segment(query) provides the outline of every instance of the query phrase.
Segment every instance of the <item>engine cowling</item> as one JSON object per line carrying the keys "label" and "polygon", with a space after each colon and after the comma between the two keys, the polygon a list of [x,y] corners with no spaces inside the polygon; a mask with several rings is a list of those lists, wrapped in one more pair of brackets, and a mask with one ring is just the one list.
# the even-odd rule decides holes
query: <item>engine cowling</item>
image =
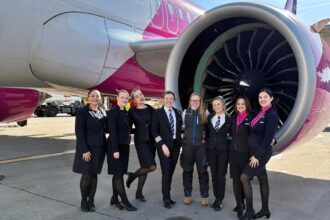
{"label": "engine cowling", "polygon": [[31,89],[13,88],[0,88],[0,121],[5,123],[10,122],[16,122],[25,120],[31,116],[35,110],[37,106],[43,103],[45,99],[51,96],[46,93]]}
{"label": "engine cowling", "polygon": [[234,110],[234,100],[241,95],[245,95],[249,97],[255,111],[258,107],[257,96],[261,88],[268,87],[273,91],[275,98],[275,105],[280,118],[280,128],[276,134],[277,144],[274,148],[274,152],[280,152],[289,146],[313,137],[325,128],[329,121],[325,114],[329,107],[329,80],[321,75],[329,75],[329,47],[322,42],[318,34],[311,32],[309,27],[304,24],[294,15],[290,12],[266,5],[254,3],[232,3],[215,8],[200,16],[181,36],[171,52],[166,72],[166,89],[174,91],[180,99],[178,99],[176,105],[187,107],[189,96],[193,91],[200,93],[206,103],[219,94],[226,100],[227,109],[231,114]]}

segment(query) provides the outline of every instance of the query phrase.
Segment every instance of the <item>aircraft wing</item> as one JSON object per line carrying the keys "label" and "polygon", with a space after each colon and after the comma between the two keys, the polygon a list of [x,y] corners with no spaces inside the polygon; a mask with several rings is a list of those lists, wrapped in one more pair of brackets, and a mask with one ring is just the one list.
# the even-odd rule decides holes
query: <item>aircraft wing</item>
{"label": "aircraft wing", "polygon": [[155,39],[139,41],[134,42],[130,43],[130,47],[135,53],[136,59],[139,65],[146,70],[158,76],[165,77],[165,73],[168,59],[171,51],[175,44],[178,38],[165,38],[163,39]]}

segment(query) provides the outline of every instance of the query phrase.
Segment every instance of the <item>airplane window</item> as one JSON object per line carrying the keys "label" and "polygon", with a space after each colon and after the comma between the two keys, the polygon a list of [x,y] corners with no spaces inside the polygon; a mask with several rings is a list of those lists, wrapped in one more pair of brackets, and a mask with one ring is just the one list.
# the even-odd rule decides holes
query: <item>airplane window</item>
{"label": "airplane window", "polygon": [[174,13],[173,8],[171,4],[168,4],[168,10],[171,15],[175,14]]}
{"label": "airplane window", "polygon": [[183,12],[181,8],[178,8],[179,14],[180,19],[183,20],[184,18]]}

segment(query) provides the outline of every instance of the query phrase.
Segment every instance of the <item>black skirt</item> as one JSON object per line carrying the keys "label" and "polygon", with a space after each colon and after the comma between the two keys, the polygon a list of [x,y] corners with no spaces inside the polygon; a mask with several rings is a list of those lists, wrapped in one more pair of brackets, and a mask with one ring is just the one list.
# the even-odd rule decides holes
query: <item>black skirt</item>
{"label": "black skirt", "polygon": [[126,174],[128,169],[129,153],[129,145],[124,144],[120,144],[119,147],[119,157],[120,158],[116,159],[113,157],[113,153],[112,151],[108,152],[107,156],[108,166],[108,174],[117,175],[122,175]]}
{"label": "black skirt", "polygon": [[153,143],[147,142],[139,142],[135,143],[137,153],[140,165],[143,168],[148,168],[153,165],[156,165],[155,158],[156,148]]}
{"label": "black skirt", "polygon": [[92,174],[99,174],[101,173],[105,157],[105,154],[106,150],[105,145],[100,145],[96,146],[90,146],[91,160],[87,162],[82,159],[82,154],[84,154],[77,149],[76,150],[73,166],[73,172],[78,173],[91,175]]}
{"label": "black skirt", "polygon": [[249,152],[241,152],[233,150],[230,150],[229,156],[230,170],[230,177],[233,178],[239,178],[244,169],[246,165],[249,161],[250,155],[249,157]]}
{"label": "black skirt", "polygon": [[266,165],[270,159],[272,155],[272,151],[267,151],[264,157],[259,160],[259,166],[252,168],[249,164],[249,160],[248,162],[245,166],[243,173],[251,177],[258,176],[263,176],[267,175],[266,169]]}

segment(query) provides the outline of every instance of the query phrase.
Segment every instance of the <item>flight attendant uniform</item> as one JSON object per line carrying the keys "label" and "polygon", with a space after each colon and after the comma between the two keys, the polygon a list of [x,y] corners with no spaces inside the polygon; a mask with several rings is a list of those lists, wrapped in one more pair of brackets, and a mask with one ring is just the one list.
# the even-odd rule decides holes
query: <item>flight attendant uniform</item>
{"label": "flight attendant uniform", "polygon": [[[130,119],[126,110],[121,110],[116,104],[108,113],[109,138],[107,151],[108,167],[108,174],[123,175],[127,173],[129,158],[129,146],[131,137],[130,134],[130,130],[132,123]],[[120,156],[119,159],[114,158],[113,155],[114,152],[119,152]]]}
{"label": "flight attendant uniform", "polygon": [[[155,110],[152,121],[152,134],[155,139],[157,151],[159,156],[162,173],[162,190],[164,205],[167,208],[171,208],[171,204],[174,204],[174,202],[171,198],[171,193],[170,195],[171,188],[172,178],[176,165],[180,153],[181,143],[181,136],[182,122],[182,118],[178,110],[173,107],[170,109],[164,106],[162,108]],[[162,147],[163,143],[167,146],[170,152],[170,156],[166,157],[163,152]],[[173,128],[171,125],[171,116],[173,119]]]}
{"label": "flight attendant uniform", "polygon": [[[73,167],[73,171],[77,173],[86,174],[100,174],[102,169],[105,156],[106,149],[105,144],[106,142],[105,131],[107,124],[106,112],[100,108],[98,112],[91,110],[88,105],[86,105],[77,111],[75,127],[76,136],[77,140],[76,145],[76,150]],[[92,155],[90,161],[84,161],[81,155],[89,151]]]}
{"label": "flight attendant uniform", "polygon": [[251,129],[250,124],[251,119],[247,112],[237,113],[232,116],[231,125],[231,135],[232,139],[230,143],[229,152],[230,176],[233,180],[233,188],[236,201],[237,204],[235,210],[238,216],[242,216],[243,212],[244,196],[242,185],[240,181],[240,176],[245,166],[249,161],[250,155],[248,141],[250,134]]}
{"label": "flight attendant uniform", "polygon": [[218,116],[213,113],[208,116],[208,136],[207,151],[209,163],[212,175],[213,190],[215,201],[212,207],[217,211],[221,210],[223,206],[222,201],[224,199],[225,191],[225,185],[226,181],[225,177],[227,172],[228,162],[228,155],[229,143],[227,138],[230,131],[230,127],[231,121],[229,116],[225,114]]}

